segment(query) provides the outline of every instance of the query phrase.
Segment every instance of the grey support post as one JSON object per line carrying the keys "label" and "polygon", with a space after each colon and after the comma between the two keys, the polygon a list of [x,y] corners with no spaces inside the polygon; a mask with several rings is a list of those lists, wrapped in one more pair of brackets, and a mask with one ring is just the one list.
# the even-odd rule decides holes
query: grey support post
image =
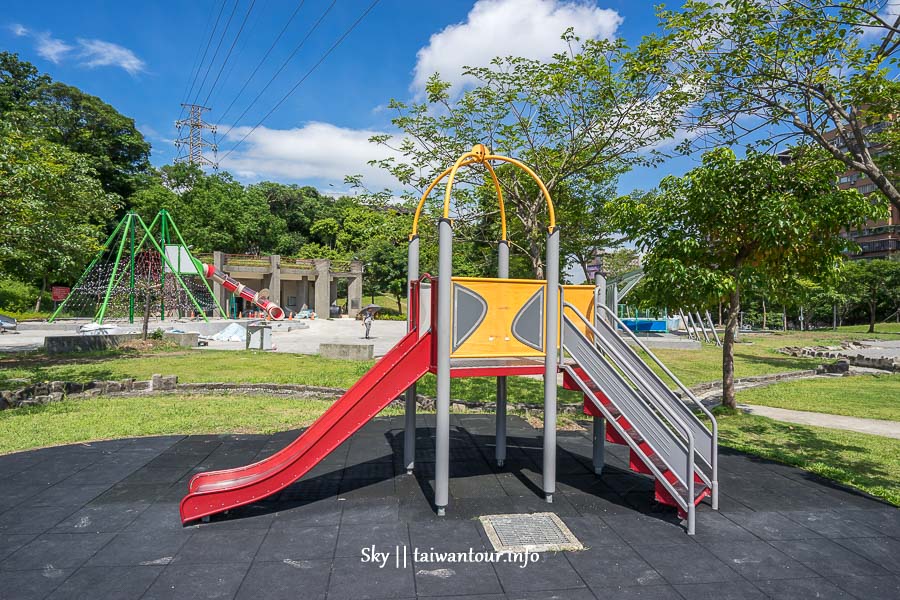
{"label": "grey support post", "polygon": [[[594,471],[596,475],[601,475],[605,464],[605,431],[606,427],[605,420],[602,416],[593,416],[592,439],[592,462]],[[598,320],[605,317],[605,311],[602,311],[597,304],[606,302],[606,279],[599,271],[595,276],[595,298],[594,317],[595,325]]]}
{"label": "grey support post", "polygon": [[705,323],[704,322],[699,311],[695,311],[696,316],[696,320],[700,325],[701,330],[704,338],[707,343],[711,343],[711,339],[707,332]]}
{"label": "grey support post", "polygon": [[[495,456],[497,467],[503,467],[506,456],[506,434],[507,394],[507,376],[499,376],[497,380],[495,424],[496,428],[495,439]],[[509,245],[507,240],[500,240],[498,247],[498,278],[509,278]]]}
{"label": "grey support post", "polygon": [[559,228],[555,227],[548,235],[546,251],[546,277],[547,283],[546,312],[544,394],[543,461],[543,475],[542,480],[543,490],[547,503],[552,502],[556,479],[556,444],[558,345],[560,305],[559,270]]}
{"label": "grey support post", "polygon": [[706,310],[705,315],[709,325],[711,331],[715,340],[715,344],[720,347],[722,346],[721,342],[710,314],[708,310]]}
{"label": "grey support post", "polygon": [[435,321],[437,325],[437,353],[437,381],[435,449],[435,503],[438,516],[444,516],[449,499],[449,487],[450,365],[451,334],[450,321],[452,282],[452,247],[453,237],[451,221],[447,218],[441,218],[439,222],[438,307]]}
{"label": "grey support post", "polygon": [[[416,405],[417,395],[416,384],[414,383],[406,390],[405,403],[404,449],[404,463],[407,474],[411,474],[414,468],[416,436]],[[417,281],[419,277],[419,235],[413,235],[410,240],[408,250],[408,308],[412,303],[413,299],[411,298],[413,282]],[[410,322],[408,324],[408,332],[419,324]]]}

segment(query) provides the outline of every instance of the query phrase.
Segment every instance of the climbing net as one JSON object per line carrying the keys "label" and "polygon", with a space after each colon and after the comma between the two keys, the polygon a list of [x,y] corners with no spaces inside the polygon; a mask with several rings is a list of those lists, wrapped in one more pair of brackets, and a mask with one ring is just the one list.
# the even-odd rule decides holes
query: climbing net
{"label": "climbing net", "polygon": [[132,263],[130,252],[123,251],[117,262],[112,247],[97,259],[71,292],[63,310],[65,316],[91,318],[95,320],[128,318],[132,311],[136,319],[141,319],[148,311],[151,316],[182,317],[197,316],[199,312],[210,313],[216,304],[200,275],[181,274],[180,279],[165,266],[162,256],[154,249],[143,249],[136,252]]}

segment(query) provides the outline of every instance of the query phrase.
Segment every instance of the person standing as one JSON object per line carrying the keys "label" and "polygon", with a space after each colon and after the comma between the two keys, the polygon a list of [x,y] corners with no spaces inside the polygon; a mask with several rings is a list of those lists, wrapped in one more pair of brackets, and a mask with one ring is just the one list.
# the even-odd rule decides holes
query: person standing
{"label": "person standing", "polygon": [[367,311],[365,316],[363,320],[363,324],[365,328],[365,339],[370,339],[370,332],[373,320],[374,320],[373,311]]}

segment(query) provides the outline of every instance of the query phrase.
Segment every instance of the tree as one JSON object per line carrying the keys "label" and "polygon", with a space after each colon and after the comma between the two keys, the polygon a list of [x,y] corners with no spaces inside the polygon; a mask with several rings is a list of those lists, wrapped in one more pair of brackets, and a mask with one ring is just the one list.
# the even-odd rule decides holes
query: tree
{"label": "tree", "polygon": [[602,270],[608,278],[615,277],[634,270],[640,265],[640,257],[638,252],[632,249],[626,248],[620,248],[612,251],[606,252],[602,255]]}
{"label": "tree", "polygon": [[147,221],[163,208],[171,212],[186,242],[194,246],[196,251],[209,251],[218,250],[231,253],[248,253],[271,252],[287,232],[285,221],[271,213],[264,191],[257,187],[245,188],[225,172],[207,175],[197,166],[180,163],[161,167],[130,199],[131,207]]}
{"label": "tree", "polygon": [[17,53],[0,52],[0,119],[8,122],[17,121],[28,112],[34,103],[38,101],[41,89],[50,83],[50,78],[46,75],[42,75],[32,64],[19,60]]}
{"label": "tree", "polygon": [[93,167],[107,192],[115,193],[124,198],[136,190],[138,175],[148,172],[150,145],[135,126],[134,120],[124,116],[107,103],[74,87],[53,81],[29,63],[20,60],[16,54],[0,51],[0,120],[15,123],[20,129],[62,145],[75,152],[89,156]]}
{"label": "tree", "polygon": [[656,299],[658,306],[704,306],[723,298],[727,300],[728,310],[723,347],[723,404],[735,408],[734,351],[743,290],[763,280],[777,286],[803,276],[814,281],[833,277],[847,243],[839,234],[842,228],[878,214],[877,209],[855,190],[839,191],[833,183],[841,165],[805,148],[797,148],[790,163],[783,166],[775,156],[753,153],[739,161],[730,149],[719,149],[703,155],[702,165],[680,178],[666,177],[656,192],[625,198],[611,208],[621,229],[644,251],[644,294]]}
{"label": "tree", "polygon": [[884,2],[873,0],[781,0],[767,1],[725,0],[716,3],[688,0],[681,10],[661,11],[673,67],[693,82],[698,98],[690,112],[701,146],[730,145],[742,139],[767,146],[798,136],[815,144],[841,163],[868,176],[886,198],[900,211],[900,192],[881,164],[878,154],[897,154],[900,126],[893,117],[900,112],[900,82],[896,81],[897,52],[900,47],[900,15],[890,16],[880,12]]}
{"label": "tree", "polygon": [[850,262],[846,267],[843,289],[845,293],[852,301],[865,307],[868,313],[868,333],[874,333],[877,318],[876,313],[880,303],[885,303],[890,308],[896,308],[900,299],[900,262],[891,260],[876,259],[872,260],[861,260]]}
{"label": "tree", "polygon": [[[450,96],[450,85],[435,74],[428,82],[424,101],[410,103],[392,100],[389,107],[398,113],[392,122],[403,134],[374,136],[372,141],[391,150],[395,157],[373,162],[392,173],[415,201],[432,179],[476,143],[485,143],[492,152],[518,158],[535,170],[557,202],[560,217],[588,215],[592,221],[584,226],[593,234],[571,238],[567,252],[570,259],[584,258],[596,244],[602,244],[609,230],[598,216],[600,206],[618,175],[636,165],[657,163],[663,155],[658,146],[675,135],[682,107],[693,95],[667,67],[663,41],[647,36],[636,49],[629,49],[622,40],[580,40],[569,30],[563,37],[570,47],[547,62],[516,57],[496,58],[490,66],[463,69],[478,85],[456,98]],[[534,182],[518,169],[502,165],[497,168],[511,225],[518,225],[524,237],[510,237],[511,249],[528,257],[533,275],[541,277],[547,221],[544,199]],[[461,221],[478,222],[485,216],[493,218],[497,209],[495,199],[489,209],[482,199],[494,194],[486,171],[480,168],[461,169],[453,205]],[[459,230],[481,244],[496,243],[496,230],[478,226]],[[561,220],[575,234],[581,223]],[[587,248],[571,247],[578,238]]]}
{"label": "tree", "polygon": [[105,192],[88,158],[52,142],[31,136],[0,120],[0,232],[0,269],[28,280],[40,280],[41,291],[35,304],[35,312],[40,310],[41,296],[50,282],[76,275],[90,256],[99,249],[99,239],[106,221],[112,217],[118,205],[116,196]]}
{"label": "tree", "polygon": [[97,97],[85,93],[77,88],[55,82],[43,86],[36,117],[44,124],[44,134],[47,139],[61,144],[74,151],[91,157],[93,165],[106,190],[125,198],[134,192],[137,184],[136,177],[149,170],[150,145],[136,128],[134,120],[121,114],[114,108]]}

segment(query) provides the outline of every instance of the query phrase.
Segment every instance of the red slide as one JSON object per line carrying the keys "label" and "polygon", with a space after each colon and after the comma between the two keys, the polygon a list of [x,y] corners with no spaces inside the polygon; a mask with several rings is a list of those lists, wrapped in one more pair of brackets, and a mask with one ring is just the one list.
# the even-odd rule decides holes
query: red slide
{"label": "red slide", "polygon": [[257,501],[276,493],[299,479],[398,396],[427,372],[431,363],[431,332],[426,333],[420,338],[417,329],[409,333],[301,435],[284,449],[261,461],[244,467],[197,474],[190,482],[188,495],[181,501],[180,512],[183,523]]}

